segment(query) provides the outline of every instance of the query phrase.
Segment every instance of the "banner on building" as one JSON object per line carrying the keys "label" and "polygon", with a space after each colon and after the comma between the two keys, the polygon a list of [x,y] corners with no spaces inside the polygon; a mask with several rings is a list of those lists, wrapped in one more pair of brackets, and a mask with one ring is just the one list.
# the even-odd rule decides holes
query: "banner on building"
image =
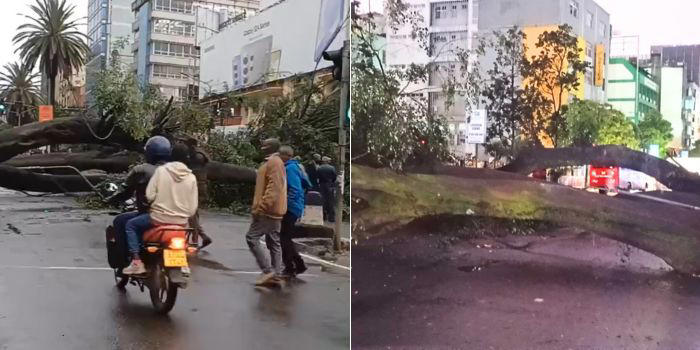
{"label": "banner on building", "polygon": [[[217,34],[205,39],[201,43],[202,51],[200,65],[201,82],[205,82],[212,95],[230,90],[238,90],[297,75],[311,72],[315,69],[321,69],[334,65],[329,61],[321,60],[317,63],[315,59],[319,49],[336,50],[341,48],[347,36],[344,30],[339,31],[337,36],[331,35],[339,28],[337,18],[342,6],[343,1],[302,0],[287,0],[276,4],[245,20],[233,23]],[[289,25],[290,18],[301,19],[293,25]],[[207,91],[200,89],[199,94],[201,99]],[[330,40],[330,46],[324,45],[326,40]],[[315,39],[318,35],[322,46]]]}
{"label": "banner on building", "polygon": [[595,74],[595,86],[603,86],[604,82],[605,62],[605,48],[603,44],[597,44],[596,47],[596,51]]}

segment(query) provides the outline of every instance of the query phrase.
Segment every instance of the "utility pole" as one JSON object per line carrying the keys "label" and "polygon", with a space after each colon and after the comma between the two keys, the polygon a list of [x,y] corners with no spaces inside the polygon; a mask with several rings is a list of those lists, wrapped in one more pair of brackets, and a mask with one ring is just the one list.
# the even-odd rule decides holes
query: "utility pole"
{"label": "utility pole", "polygon": [[345,121],[349,107],[350,95],[350,41],[345,39],[342,50],[342,69],[340,98],[339,121],[339,133],[338,137],[339,141],[338,147],[339,151],[339,169],[337,179],[338,186],[337,195],[337,206],[335,227],[333,241],[333,246],[335,251],[340,251],[341,247],[341,234],[343,219],[344,191],[344,174],[346,159],[346,140]]}

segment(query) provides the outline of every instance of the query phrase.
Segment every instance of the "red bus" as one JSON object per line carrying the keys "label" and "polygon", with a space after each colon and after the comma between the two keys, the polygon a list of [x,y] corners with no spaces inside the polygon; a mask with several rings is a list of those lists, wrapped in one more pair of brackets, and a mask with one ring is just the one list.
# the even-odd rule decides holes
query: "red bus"
{"label": "red bus", "polygon": [[597,167],[590,165],[589,170],[590,177],[589,184],[589,188],[597,189],[601,193],[605,193],[616,194],[620,181],[620,171],[619,167]]}

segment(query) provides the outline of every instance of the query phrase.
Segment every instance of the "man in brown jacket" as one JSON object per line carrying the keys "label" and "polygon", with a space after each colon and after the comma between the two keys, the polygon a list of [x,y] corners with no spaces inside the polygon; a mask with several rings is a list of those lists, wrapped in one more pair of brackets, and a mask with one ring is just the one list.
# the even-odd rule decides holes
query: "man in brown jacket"
{"label": "man in brown jacket", "polygon": [[[280,142],[276,139],[266,139],[261,146],[261,150],[267,157],[265,162],[257,171],[255,191],[252,207],[252,221],[246,237],[246,241],[262,272],[261,277],[256,281],[256,285],[262,285],[275,280],[282,271],[282,258],[280,240],[281,221],[287,210],[287,190],[285,165],[277,153],[280,147]],[[264,235],[266,239],[266,244],[271,256],[271,263],[267,257],[261,245],[260,240]]]}

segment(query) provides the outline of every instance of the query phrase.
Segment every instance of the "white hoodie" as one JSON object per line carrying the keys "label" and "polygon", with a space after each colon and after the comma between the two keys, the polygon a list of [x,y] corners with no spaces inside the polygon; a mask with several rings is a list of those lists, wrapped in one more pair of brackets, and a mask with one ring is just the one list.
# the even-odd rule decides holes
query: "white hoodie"
{"label": "white hoodie", "polygon": [[146,198],[151,204],[150,210],[151,220],[165,224],[178,224],[183,225],[187,223],[189,218],[195,214],[198,204],[198,198],[197,181],[191,170],[184,164],[180,162],[170,162],[157,168],[152,176],[146,189]]}

